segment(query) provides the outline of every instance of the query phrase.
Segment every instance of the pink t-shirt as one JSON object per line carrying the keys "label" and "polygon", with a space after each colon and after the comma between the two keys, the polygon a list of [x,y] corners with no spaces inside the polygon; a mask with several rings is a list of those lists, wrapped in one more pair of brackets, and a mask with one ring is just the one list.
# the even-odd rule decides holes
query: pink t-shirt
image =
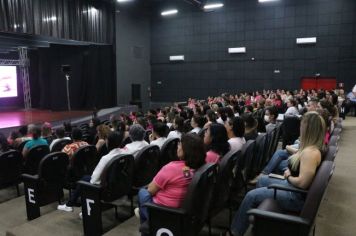
{"label": "pink t-shirt", "polygon": [[188,171],[188,175],[184,173],[185,161],[173,161],[163,167],[157,174],[153,180],[154,182],[160,189],[153,198],[154,203],[168,207],[179,208],[186,194],[188,186],[192,180],[193,174],[193,170]]}
{"label": "pink t-shirt", "polygon": [[206,160],[205,158],[206,163],[218,163],[220,160],[220,155],[211,150],[209,150],[206,154]]}

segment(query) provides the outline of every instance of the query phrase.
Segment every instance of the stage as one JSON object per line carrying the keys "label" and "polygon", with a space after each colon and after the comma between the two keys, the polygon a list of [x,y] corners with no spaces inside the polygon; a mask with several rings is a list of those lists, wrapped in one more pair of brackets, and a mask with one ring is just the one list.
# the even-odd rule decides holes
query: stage
{"label": "stage", "polygon": [[[73,125],[80,125],[78,124],[89,122],[93,115],[93,111],[59,111],[41,110],[33,109],[28,111],[24,110],[0,111],[0,130],[3,134],[7,135],[13,130],[17,129],[21,126],[29,124],[41,124],[45,122],[50,122],[53,128],[59,127],[65,122],[69,122]],[[110,115],[113,114],[128,113],[132,111],[137,111],[137,106],[123,105],[123,106],[104,109],[97,112],[98,118],[102,120],[109,119]]]}

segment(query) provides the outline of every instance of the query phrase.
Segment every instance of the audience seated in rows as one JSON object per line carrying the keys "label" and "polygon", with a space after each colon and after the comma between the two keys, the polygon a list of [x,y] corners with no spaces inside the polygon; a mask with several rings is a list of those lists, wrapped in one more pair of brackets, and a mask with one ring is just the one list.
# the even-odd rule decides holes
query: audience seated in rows
{"label": "audience seated in rows", "polygon": [[56,138],[54,139],[53,140],[50,145],[50,150],[52,150],[53,146],[58,142],[64,140],[71,140],[71,138],[69,137],[65,137],[65,131],[63,127],[60,127],[55,130],[55,132]]}
{"label": "audience seated in rows", "polygon": [[140,217],[141,224],[148,220],[148,213],[144,204],[150,202],[173,208],[179,208],[187,191],[188,186],[192,179],[195,170],[202,166],[205,162],[205,153],[203,141],[195,134],[183,134],[177,148],[177,155],[180,161],[173,161],[163,167],[157,174],[149,185],[147,189],[144,188],[140,190],[138,195],[139,209],[135,209],[135,214]]}
{"label": "audience seated in rows", "polygon": [[41,138],[41,129],[37,126],[33,125],[29,131],[29,132],[32,136],[32,139],[27,142],[24,147],[22,151],[22,154],[25,159],[31,148],[42,145],[48,145],[47,141],[45,139]]}
{"label": "audience seated in rows", "polygon": [[74,128],[72,131],[72,137],[73,143],[68,144],[63,148],[62,152],[66,153],[68,156],[70,160],[77,149],[78,150],[81,147],[89,145],[87,142],[83,141],[82,140],[82,131],[78,128]]}
{"label": "audience seated in rows", "polygon": [[[301,140],[300,149],[289,159],[288,168],[284,173],[284,180],[270,178],[269,176],[262,176],[258,181],[255,189],[248,192],[241,204],[238,211],[235,215],[231,227],[232,235],[243,235],[246,231],[249,225],[247,211],[259,205],[264,199],[273,198],[274,190],[266,188],[271,184],[276,183],[283,185],[295,187],[303,189],[308,189],[322,160],[322,155],[321,154],[324,147],[325,125],[323,118],[317,112],[308,112],[303,117],[301,125]],[[277,194],[277,200],[279,204],[284,210],[298,212],[302,209],[305,198],[299,193],[284,191],[279,191]]]}
{"label": "audience seated in rows", "polygon": [[157,123],[153,124],[153,131],[151,135],[150,136],[150,144],[153,145],[157,145],[161,149],[163,145],[167,139],[166,135],[167,131],[167,127],[168,128],[164,123],[160,122],[155,122]]}
{"label": "audience seated in rows", "polygon": [[228,142],[228,138],[226,129],[225,128],[222,124],[218,123],[214,124],[211,124],[207,130],[206,131],[204,137],[204,144],[206,145],[207,149],[206,157],[205,161],[208,163],[217,163],[219,162],[221,157],[222,157],[230,150],[230,146]]}
{"label": "audience seated in rows", "polygon": [[[119,147],[123,139],[123,133],[120,133],[116,131],[112,131],[114,132],[111,132],[107,135],[106,144],[108,148],[109,152],[109,153],[101,158],[99,163],[98,163],[91,176],[83,176],[82,180],[93,184],[97,184],[100,185],[100,180],[101,174],[105,168],[105,167],[110,160],[121,153],[121,151]],[[76,190],[71,192],[70,198],[66,204],[60,205],[56,208],[59,210],[66,211],[70,212],[73,211],[73,206],[75,206],[78,199],[80,195],[80,190],[79,186],[75,189]]]}

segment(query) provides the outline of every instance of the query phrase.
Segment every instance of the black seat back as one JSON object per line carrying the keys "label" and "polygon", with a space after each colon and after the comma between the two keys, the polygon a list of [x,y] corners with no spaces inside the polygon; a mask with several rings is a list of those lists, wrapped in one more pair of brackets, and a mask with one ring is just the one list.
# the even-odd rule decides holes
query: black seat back
{"label": "black seat back", "polygon": [[38,173],[38,171],[39,165],[42,159],[50,152],[49,150],[49,146],[47,145],[42,145],[38,146],[31,148],[26,158],[24,170],[25,173],[28,174],[34,175]]}
{"label": "black seat back", "polygon": [[15,150],[11,150],[6,152],[5,152],[0,155],[0,186],[4,185],[5,186],[8,184],[14,183],[20,180],[20,178],[22,171],[22,167],[23,159],[21,153]]}
{"label": "black seat back", "polygon": [[80,148],[73,154],[71,161],[71,178],[74,178],[74,181],[78,180],[84,176],[85,175],[91,175],[98,162],[97,153],[96,147],[92,145],[88,145]]}
{"label": "black seat back", "polygon": [[133,186],[139,188],[137,187],[142,187],[150,183],[159,170],[160,168],[160,148],[156,145],[150,145],[145,147],[141,150],[140,151],[135,158],[134,177]]}
{"label": "black seat back", "polygon": [[22,153],[24,147],[27,142],[31,140],[25,140],[21,142],[16,149],[20,152]]}
{"label": "black seat back", "polygon": [[144,140],[149,143],[150,143],[150,139],[149,138],[152,133],[152,131],[151,130],[147,130],[146,129],[145,134]]}
{"label": "black seat back", "polygon": [[283,142],[282,146],[283,150],[286,146],[286,145],[290,145],[294,143],[296,139],[300,136],[300,125],[301,121],[300,118],[293,116],[287,116],[289,117],[285,117],[281,127],[282,129],[282,142]]}
{"label": "black seat back", "polygon": [[115,200],[125,195],[128,195],[132,188],[134,165],[134,159],[133,155],[118,155],[110,160],[103,171],[101,177],[101,186],[103,187],[102,198],[105,201],[110,202]]}
{"label": "black seat back", "polygon": [[338,146],[338,142],[340,138],[340,136],[336,135],[332,135],[329,141],[328,146]]}
{"label": "black seat back", "polygon": [[269,136],[266,134],[261,134],[256,138],[255,143],[255,152],[254,163],[253,163],[251,171],[256,175],[258,173],[263,169],[266,163],[266,161],[268,157],[267,153],[268,149],[269,139],[268,141]]}
{"label": "black seat back", "polygon": [[272,156],[275,152],[277,148],[280,135],[281,131],[281,125],[277,125],[272,131],[268,133],[269,137],[268,138],[269,142],[268,153],[268,157],[266,161],[268,162]]}
{"label": "black seat back", "polygon": [[166,140],[161,149],[160,164],[161,167],[169,163],[169,162],[178,160],[177,153],[177,148],[179,140],[179,138],[171,138]]}
{"label": "black seat back", "polygon": [[130,137],[126,137],[128,138],[125,138],[120,146],[120,148],[122,148],[126,146],[127,144],[132,143],[132,139]]}
{"label": "black seat back", "polygon": [[200,130],[198,134],[198,136],[202,138],[203,139],[206,131],[207,129],[208,128],[204,128]]}
{"label": "black seat back", "polygon": [[324,161],[323,163],[322,161],[320,168],[319,168],[309,189],[308,192],[303,208],[300,215],[301,217],[310,220],[311,225],[314,220],[318,211],[319,207],[327,187],[329,181],[333,173],[333,162],[329,161]]}
{"label": "black seat back", "polygon": [[45,184],[56,188],[62,188],[64,185],[66,177],[67,170],[69,163],[69,158],[67,154],[62,152],[55,152],[47,155],[42,159],[39,165],[39,171],[38,169],[39,178],[44,181],[47,183]]}
{"label": "black seat back", "polygon": [[190,184],[188,188],[186,196],[182,204],[182,207],[186,212],[189,216],[193,216],[193,218],[196,224],[202,224],[207,218],[208,214],[209,206],[211,202],[214,186],[216,182],[218,168],[216,164],[207,163],[201,167],[196,171]]}
{"label": "black seat back", "polygon": [[51,152],[57,152],[62,151],[63,148],[68,144],[72,143],[72,140],[67,139],[63,139],[61,140],[56,142],[53,146],[51,150]]}
{"label": "black seat back", "polygon": [[328,146],[328,149],[325,156],[324,160],[327,161],[334,161],[335,158],[338,151],[338,147],[336,146]]}
{"label": "black seat back", "polygon": [[224,207],[228,201],[229,200],[230,192],[231,187],[233,179],[233,169],[238,159],[241,158],[241,149],[240,151],[234,152],[231,151],[224,155],[224,156],[220,161],[218,165],[219,169],[217,176],[217,179],[213,194],[212,200],[209,211],[213,214],[217,211]]}

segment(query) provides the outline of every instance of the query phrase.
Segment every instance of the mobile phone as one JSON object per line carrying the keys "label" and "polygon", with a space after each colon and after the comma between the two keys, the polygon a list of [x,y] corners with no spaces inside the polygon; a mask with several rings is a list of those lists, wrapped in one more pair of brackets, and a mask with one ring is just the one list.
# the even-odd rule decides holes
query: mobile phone
{"label": "mobile phone", "polygon": [[270,173],[268,176],[272,178],[274,178],[283,180],[286,178],[284,176],[276,174]]}

